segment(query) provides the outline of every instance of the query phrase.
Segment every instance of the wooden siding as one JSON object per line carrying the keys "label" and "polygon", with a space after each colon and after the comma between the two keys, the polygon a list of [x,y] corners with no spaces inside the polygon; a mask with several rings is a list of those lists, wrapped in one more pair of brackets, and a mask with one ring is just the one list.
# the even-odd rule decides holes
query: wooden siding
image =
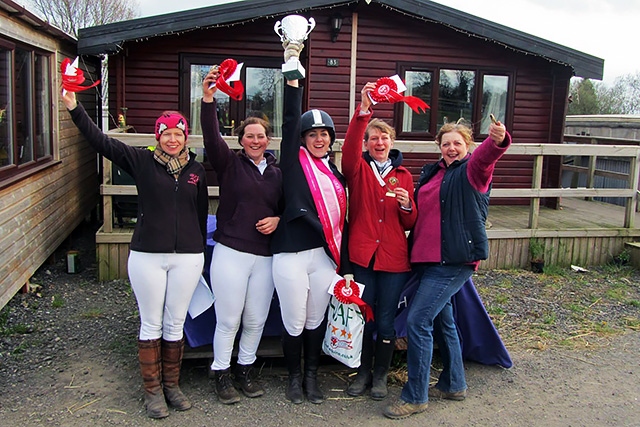
{"label": "wooden siding", "polygon": [[[0,308],[4,306],[71,233],[99,202],[97,172],[96,154],[81,137],[63,105],[57,101],[58,84],[57,71],[63,57],[73,55],[69,48],[62,52],[58,51],[52,90],[56,101],[53,111],[54,135],[54,150],[57,161],[49,167],[0,190]],[[84,95],[79,98],[95,116],[95,96]]]}

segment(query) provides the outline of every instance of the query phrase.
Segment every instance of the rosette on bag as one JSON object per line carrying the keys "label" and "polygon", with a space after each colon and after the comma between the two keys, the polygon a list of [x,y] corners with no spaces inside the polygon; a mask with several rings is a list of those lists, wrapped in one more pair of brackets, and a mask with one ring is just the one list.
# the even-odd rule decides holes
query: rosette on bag
{"label": "rosette on bag", "polygon": [[80,92],[97,86],[100,82],[100,80],[98,80],[89,86],[80,86],[85,82],[84,72],[78,68],[78,57],[72,63],[69,58],[65,58],[61,63],[62,85],[64,90],[70,92]]}
{"label": "rosette on bag", "polygon": [[351,281],[350,287],[346,287],[346,280],[341,278],[335,285],[333,294],[340,303],[347,304],[356,304],[360,309],[365,318],[366,322],[373,321],[374,319],[374,315],[370,306],[359,297],[360,293],[359,286],[355,281]]}
{"label": "rosette on bag", "polygon": [[398,85],[394,79],[389,77],[384,77],[377,80],[375,89],[369,93],[370,98],[376,103],[387,102],[391,103],[404,102],[416,113],[424,112],[430,108],[424,101],[417,97],[413,96],[404,96],[398,92]]}
{"label": "rosette on bag", "polygon": [[[233,99],[237,101],[241,100],[243,95],[244,89],[242,82],[237,78],[233,81],[234,74],[239,73],[242,64],[238,65],[237,61],[233,59],[226,59],[220,64],[219,69],[220,75],[216,82],[216,87],[224,93],[228,95]],[[230,80],[233,84],[233,86],[229,85]]]}

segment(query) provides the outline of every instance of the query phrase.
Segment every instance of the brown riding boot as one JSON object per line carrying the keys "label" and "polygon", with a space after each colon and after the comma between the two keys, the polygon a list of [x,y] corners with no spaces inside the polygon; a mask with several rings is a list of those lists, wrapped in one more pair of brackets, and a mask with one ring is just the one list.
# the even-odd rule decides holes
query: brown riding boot
{"label": "brown riding boot", "polygon": [[162,361],[163,387],[164,395],[166,399],[172,407],[179,411],[184,411],[190,409],[192,405],[188,398],[182,392],[179,387],[179,380],[181,364],[184,350],[184,338],[178,341],[170,341],[162,340]]}
{"label": "brown riding boot", "polygon": [[139,360],[144,387],[144,395],[146,412],[148,417],[153,418],[164,418],[169,416],[168,408],[165,399],[162,388],[162,376],[161,339],[153,340],[139,340],[138,344]]}

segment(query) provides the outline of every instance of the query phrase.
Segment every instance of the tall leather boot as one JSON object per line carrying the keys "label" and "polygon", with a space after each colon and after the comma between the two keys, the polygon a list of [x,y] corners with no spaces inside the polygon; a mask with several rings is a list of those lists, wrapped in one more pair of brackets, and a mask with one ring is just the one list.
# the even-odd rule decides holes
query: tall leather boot
{"label": "tall leather boot", "polygon": [[387,382],[387,378],[395,347],[395,339],[381,339],[378,337],[376,344],[371,394],[371,398],[375,400],[383,400],[388,395]]}
{"label": "tall leather boot", "polygon": [[303,337],[300,335],[295,337],[290,335],[285,331],[283,331],[282,340],[283,353],[289,376],[287,389],[285,394],[286,398],[295,404],[299,404],[303,402],[301,363],[301,358]]}
{"label": "tall leather boot", "polygon": [[371,386],[372,377],[373,351],[373,329],[371,323],[367,323],[364,328],[363,341],[361,357],[361,363],[358,368],[356,376],[353,382],[347,387],[347,395],[356,397],[364,395],[368,387]]}
{"label": "tall leather boot", "polygon": [[303,333],[304,359],[304,367],[303,390],[308,400],[312,403],[319,404],[324,401],[324,396],[318,385],[317,376],[320,360],[322,344],[326,327],[323,325],[313,330],[304,329]]}
{"label": "tall leather boot", "polygon": [[163,387],[164,395],[166,399],[172,407],[179,411],[184,411],[190,409],[192,405],[188,398],[184,395],[179,386],[180,369],[184,351],[184,338],[178,341],[170,341],[162,340],[162,361]]}
{"label": "tall leather boot", "polygon": [[138,340],[138,351],[140,368],[143,380],[145,405],[147,416],[151,418],[164,418],[169,416],[169,413],[162,387],[162,373],[161,342],[160,338],[152,340]]}

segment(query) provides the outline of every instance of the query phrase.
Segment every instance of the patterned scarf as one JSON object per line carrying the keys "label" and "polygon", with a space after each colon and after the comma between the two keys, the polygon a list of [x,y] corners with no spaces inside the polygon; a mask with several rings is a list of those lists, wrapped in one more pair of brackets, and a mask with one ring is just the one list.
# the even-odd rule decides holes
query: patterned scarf
{"label": "patterned scarf", "polygon": [[177,179],[181,171],[188,163],[190,157],[187,147],[184,147],[179,154],[175,158],[169,155],[161,149],[160,145],[157,145],[154,150],[154,159],[160,164],[165,166],[168,173],[173,176]]}

